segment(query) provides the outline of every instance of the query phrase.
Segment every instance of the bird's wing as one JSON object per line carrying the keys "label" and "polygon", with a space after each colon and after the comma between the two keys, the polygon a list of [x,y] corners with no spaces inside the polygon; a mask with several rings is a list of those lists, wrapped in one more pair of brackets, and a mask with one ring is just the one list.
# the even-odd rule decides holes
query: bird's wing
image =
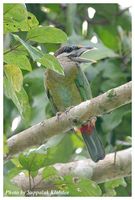
{"label": "bird's wing", "polygon": [[57,112],[57,107],[56,107],[52,97],[48,89],[46,87],[46,93],[50,103],[52,110],[53,114],[56,114]]}
{"label": "bird's wing", "polygon": [[92,96],[90,85],[84,73],[78,65],[78,73],[77,77],[75,81],[77,87],[80,93],[82,100],[83,101],[87,100],[93,97]]}

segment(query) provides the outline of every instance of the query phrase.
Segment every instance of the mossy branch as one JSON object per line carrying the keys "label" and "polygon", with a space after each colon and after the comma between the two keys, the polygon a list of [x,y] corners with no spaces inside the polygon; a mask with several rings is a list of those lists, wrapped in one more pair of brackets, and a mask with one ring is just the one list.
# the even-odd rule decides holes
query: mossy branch
{"label": "mossy branch", "polygon": [[131,86],[132,82],[129,82],[116,88],[114,88],[92,99],[85,101],[80,104],[69,109],[61,114],[61,115],[53,117],[47,120],[45,120],[9,138],[7,142],[9,148],[9,152],[6,156],[6,158],[10,158],[13,155],[19,152],[24,150],[29,147],[42,144],[51,137],[57,134],[66,132],[76,126],[80,125],[89,119],[94,116],[100,116],[106,113],[108,113],[117,108],[131,102]]}
{"label": "mossy branch", "polygon": [[[102,183],[107,181],[124,177],[131,176],[131,148],[128,148],[128,149],[120,151],[117,152],[116,157],[116,161],[114,164],[114,158],[115,154],[114,153],[108,154],[106,155],[105,159],[98,162],[99,163],[94,163],[91,159],[87,159],[75,161],[67,163],[57,163],[52,166],[56,169],[59,176],[65,176],[70,175],[74,177],[83,178],[87,178],[92,180],[98,183]],[[48,182],[42,178],[42,173],[44,169],[43,167],[42,169],[40,169],[36,177],[34,179],[34,183],[32,180],[32,185],[31,185],[33,193],[39,189],[45,191],[49,189],[47,188],[54,190],[55,186],[53,182],[53,178]],[[20,187],[23,191],[25,191],[29,190],[29,180],[28,176],[25,175],[25,173],[21,173],[21,175],[17,175],[17,176],[13,178],[12,182],[16,185]]]}

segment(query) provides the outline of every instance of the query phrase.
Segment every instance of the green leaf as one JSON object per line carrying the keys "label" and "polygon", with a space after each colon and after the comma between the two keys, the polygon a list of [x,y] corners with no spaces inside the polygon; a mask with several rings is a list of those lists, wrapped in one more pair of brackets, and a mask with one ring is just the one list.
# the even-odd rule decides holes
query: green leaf
{"label": "green leaf", "polygon": [[99,186],[94,182],[88,179],[82,178],[81,179],[79,178],[74,177],[70,176],[63,176],[62,178],[64,179],[58,179],[54,181],[55,185],[56,185],[57,189],[62,190],[70,196],[101,196],[101,190]]}
{"label": "green leaf", "polygon": [[16,93],[17,98],[20,104],[20,109],[21,107],[22,112],[20,112],[20,113],[25,121],[27,122],[30,118],[31,116],[31,108],[29,102],[28,96],[25,90],[24,89],[23,87],[21,90],[21,91]]}
{"label": "green leaf", "polygon": [[37,27],[39,23],[36,17],[35,18],[35,14],[34,16],[31,12],[27,12],[27,22],[29,29],[27,30],[31,30],[31,28]]}
{"label": "green leaf", "polygon": [[15,167],[15,169],[20,168],[21,168],[21,166],[19,162],[18,157],[13,157],[11,160]]}
{"label": "green leaf", "polygon": [[4,4],[4,31],[5,33],[10,32],[27,31],[34,27],[38,25],[38,21],[35,16],[31,13],[27,12],[27,11],[24,5],[22,4]]}
{"label": "green leaf", "polygon": [[132,195],[132,177],[130,176],[126,177],[124,179],[126,182],[127,186],[126,187],[122,185],[121,185],[115,189],[116,193],[117,193],[117,197],[131,197]]}
{"label": "green leaf", "polygon": [[31,171],[30,175],[34,178],[35,177],[38,175],[38,171],[37,170],[35,171]]}
{"label": "green leaf", "polygon": [[26,48],[33,60],[34,61],[35,61],[42,57],[43,55],[41,51],[34,47],[30,45],[19,37],[18,35],[12,34],[16,41],[17,40],[18,41]]}
{"label": "green leaf", "polygon": [[11,178],[7,175],[8,176],[4,176],[4,197],[7,196],[13,197],[14,196],[24,196],[24,193],[19,186],[18,186],[14,183],[13,182]]}
{"label": "green leaf", "polygon": [[67,35],[61,30],[57,28],[47,26],[45,27],[39,27],[32,29],[28,32],[27,39],[29,39],[29,40],[41,43],[63,43],[67,41]]}
{"label": "green leaf", "polygon": [[121,178],[119,179],[115,179],[107,182],[106,181],[104,185],[106,189],[109,189],[117,187],[120,185],[122,185],[124,187],[128,186],[127,185],[125,180],[123,179],[125,178]]}
{"label": "green leaf", "polygon": [[[102,82],[101,87],[101,91],[105,92],[106,91],[110,89],[111,88],[113,88],[123,84],[127,81],[125,74],[121,69],[120,66],[121,64],[119,60],[114,60],[115,59],[111,60],[106,60],[103,62],[104,66],[104,68],[102,72],[102,78],[106,79]],[[99,67],[97,67],[97,71],[99,68]],[[100,66],[100,62],[99,65]]]}
{"label": "green leaf", "polygon": [[27,56],[28,58],[29,54],[26,48],[22,45],[17,45],[19,46],[14,49],[10,49],[4,52],[4,56],[5,55],[11,52],[11,51],[18,56],[21,55],[19,56],[23,55]]}
{"label": "green leaf", "polygon": [[121,54],[125,56],[125,60],[131,61],[131,44],[132,46],[131,36],[130,34],[126,34],[128,33],[124,30],[123,30],[121,26],[118,26],[117,30],[118,28],[118,30],[120,42],[120,50]]}
{"label": "green leaf", "polygon": [[14,52],[10,52],[6,54],[5,53],[4,60],[5,62],[9,64],[13,64],[16,65],[22,69],[29,71],[30,71],[32,70],[31,65],[28,58],[27,57],[27,56],[19,54],[19,56],[16,52],[12,51]]}
{"label": "green leaf", "polygon": [[40,67],[40,68],[33,69],[32,71],[26,74],[25,73],[24,80],[24,86],[26,90],[28,95],[29,95],[29,101],[34,103],[31,104],[32,109],[31,110],[31,119],[30,126],[31,126],[38,123],[46,118],[45,108],[47,103],[48,103],[48,100],[45,94],[44,83],[44,73],[45,69]]}
{"label": "green leaf", "polygon": [[97,182],[91,181],[92,180],[82,178],[82,180],[81,178],[79,182],[78,180],[77,186],[80,190],[81,194],[81,196],[101,196],[102,193],[100,187],[95,183]]}
{"label": "green leaf", "polygon": [[56,169],[52,166],[47,166],[49,167],[45,167],[42,173],[42,176],[45,180],[49,178],[53,178],[54,176],[58,175],[58,173]]}
{"label": "green leaf", "polygon": [[26,48],[33,60],[34,61],[40,62],[41,64],[47,68],[49,68],[55,71],[60,74],[64,75],[64,71],[62,67],[58,61],[54,56],[49,54],[44,54],[43,56],[43,53],[41,51],[34,47],[30,45],[26,42],[22,40],[19,36],[14,34],[15,35],[13,35],[16,40],[20,42],[21,42],[22,45]]}
{"label": "green leaf", "polygon": [[115,188],[119,187],[120,185],[124,187],[128,186],[127,185],[126,180],[125,182],[124,178],[119,178],[121,179],[117,179],[106,182],[105,183],[104,185],[106,193],[105,192],[104,196],[116,196],[116,193]]}
{"label": "green leaf", "polygon": [[24,169],[25,169],[31,172],[32,171],[36,171],[45,165],[44,164],[46,158],[46,154],[41,153],[37,152],[35,151],[37,150],[32,150],[34,151],[30,151],[29,153],[24,153],[19,155],[19,161],[23,168]]}
{"label": "green leaf", "polygon": [[109,20],[114,18],[116,17],[116,13],[118,13],[119,9],[119,4],[114,4],[116,3],[112,4],[114,3],[110,4],[107,3],[103,4],[102,3],[96,4],[92,3],[91,5],[93,9],[94,7],[96,11],[96,13],[95,17],[100,16],[101,19],[102,19],[101,17],[105,17],[105,19],[109,19]]}
{"label": "green leaf", "polygon": [[[71,157],[73,153],[74,149],[72,142],[70,138],[70,135],[68,134],[64,135],[64,137],[61,141],[62,135],[62,133],[60,138],[56,137],[56,141],[51,139],[51,142],[48,141],[48,142],[47,146],[52,148],[48,148],[48,154],[45,165],[48,165],[61,162],[65,162],[69,161],[69,160]],[[56,143],[59,142],[58,144]],[[69,147],[70,145],[70,149]]]}
{"label": "green leaf", "polygon": [[131,17],[132,18],[131,14],[129,10],[128,10],[122,14],[120,18],[119,16],[117,19],[117,23],[116,21],[117,25],[115,26],[120,26],[128,33],[132,32],[131,31],[132,23]]}
{"label": "green leaf", "polygon": [[129,113],[130,111],[128,107],[128,105],[126,106],[121,107],[116,110],[115,110],[110,113],[103,116],[102,117],[103,120],[102,125],[103,130],[107,133],[111,131],[118,126],[121,122],[123,117]]}
{"label": "green leaf", "polygon": [[31,115],[31,109],[29,103],[28,97],[26,92],[25,91],[23,87],[22,87],[20,91],[18,92],[15,91],[12,83],[11,80],[5,77],[4,80],[4,91],[6,96],[11,99],[17,108],[22,117],[25,121],[28,121]]}
{"label": "green leaf", "polygon": [[22,167],[15,166],[13,167],[9,170],[7,172],[7,176],[11,179],[16,176],[21,172],[22,172]]}
{"label": "green leaf", "polygon": [[83,140],[81,140],[80,136],[79,138],[80,135],[78,133],[74,134],[74,132],[70,134],[70,137],[75,149],[79,148],[83,148],[84,147],[84,143]]}
{"label": "green leaf", "polygon": [[13,87],[14,90],[18,92],[21,90],[23,82],[23,76],[21,71],[17,65],[13,64],[8,64],[4,66],[4,71],[7,78],[11,83]]}
{"label": "green leaf", "polygon": [[96,48],[95,46],[95,49],[90,50],[83,53],[81,56],[83,58],[96,61],[106,58],[111,57],[109,58],[114,57],[118,57],[118,55],[112,50],[108,48],[102,44],[98,44]]}
{"label": "green leaf", "polygon": [[116,34],[117,34],[117,32],[114,28],[114,27],[110,25],[111,26],[108,26],[104,28],[101,26],[96,27],[96,31],[99,37],[105,45],[106,46],[109,48],[115,50],[113,51],[118,51],[119,49],[119,39]]}
{"label": "green leaf", "polygon": [[104,67],[103,76],[106,80],[106,78],[112,79],[113,82],[114,78],[116,81],[117,77],[119,79],[123,78],[124,82],[126,82],[125,74],[123,72],[120,67],[120,65],[119,61],[115,60],[114,62],[114,60],[110,61],[111,60],[107,60],[105,61],[104,62]]}
{"label": "green leaf", "polygon": [[4,133],[4,139],[3,137],[4,141],[4,154],[7,154],[9,152],[9,148],[8,147],[6,135]]}
{"label": "green leaf", "polygon": [[45,54],[43,57],[37,60],[39,62],[44,66],[47,68],[51,69],[56,72],[60,74],[64,75],[64,69],[63,68],[58,61],[54,56],[49,54]]}
{"label": "green leaf", "polygon": [[25,4],[4,4],[4,16],[7,17],[12,18],[16,21],[20,22],[20,21],[24,20],[27,13],[26,9],[24,5]]}
{"label": "green leaf", "polygon": [[56,146],[63,140],[66,135],[66,134],[61,133],[61,134],[53,136],[44,144],[39,147],[38,150],[43,151],[41,150],[45,150],[52,147]]}
{"label": "green leaf", "polygon": [[4,77],[4,94],[5,94],[7,98],[12,99],[12,100],[16,106],[17,108],[18,102],[16,99],[16,95],[12,85],[12,83],[8,78]]}
{"label": "green leaf", "polygon": [[132,138],[130,136],[126,136],[125,142],[126,141],[128,143],[130,144],[128,145],[132,145]]}
{"label": "green leaf", "polygon": [[[63,134],[56,135],[50,138],[47,142],[36,149],[36,152],[44,154],[48,153],[46,154],[48,155],[46,159],[46,163],[45,163],[46,165],[51,164],[50,161],[53,162],[51,161],[52,157],[52,156],[50,152],[54,151],[54,149],[57,149],[59,144],[65,136],[65,134],[61,133]],[[56,157],[54,154],[54,160],[56,159],[58,158],[56,158],[58,154],[56,154]],[[47,149],[50,149],[51,147],[51,150],[50,151]]]}

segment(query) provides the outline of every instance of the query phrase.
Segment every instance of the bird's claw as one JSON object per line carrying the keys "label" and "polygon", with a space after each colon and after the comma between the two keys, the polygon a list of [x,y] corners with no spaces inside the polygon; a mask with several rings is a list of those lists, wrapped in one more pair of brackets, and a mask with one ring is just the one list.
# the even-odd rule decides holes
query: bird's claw
{"label": "bird's claw", "polygon": [[57,112],[56,115],[57,120],[59,121],[60,117],[60,114],[61,116],[62,112]]}
{"label": "bird's claw", "polygon": [[40,122],[41,127],[42,126],[45,126],[46,122],[45,124],[45,121],[44,121]]}
{"label": "bird's claw", "polygon": [[66,114],[70,111],[71,108],[72,110],[73,106],[68,107],[65,111],[65,115]]}
{"label": "bird's claw", "polygon": [[96,117],[92,117],[90,120],[90,124],[94,127],[95,127],[95,122],[96,124],[97,118]]}

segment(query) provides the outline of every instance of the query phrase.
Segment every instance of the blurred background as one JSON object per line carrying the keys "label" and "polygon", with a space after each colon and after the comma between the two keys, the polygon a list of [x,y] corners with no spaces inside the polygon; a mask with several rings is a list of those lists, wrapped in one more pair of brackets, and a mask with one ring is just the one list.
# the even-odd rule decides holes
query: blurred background
{"label": "blurred background", "polygon": [[[27,10],[34,14],[41,25],[47,25],[59,28],[68,34],[68,44],[77,44],[90,45],[102,49],[107,48],[117,56],[106,56],[106,58],[100,59],[97,63],[91,64],[86,64],[82,67],[90,83],[92,91],[94,97],[99,95],[114,87],[119,86],[131,80],[131,8],[128,6],[124,6],[116,4],[61,4],[26,4]],[[45,69],[38,63],[34,63],[31,59],[32,72],[24,71],[23,70],[24,80],[23,84],[28,96],[29,102],[29,106],[25,107],[25,116],[27,116],[27,121],[23,120],[16,107],[11,100],[4,96],[4,132],[8,138],[17,133],[39,122],[52,116],[51,108],[44,88],[44,73]],[[110,113],[97,118],[97,126],[98,132],[104,144],[106,152],[107,153],[127,148],[127,147],[131,146],[131,105],[126,105]],[[65,162],[90,157],[79,133],[75,135],[72,131],[70,133],[65,135],[60,141],[56,140],[57,145],[50,148],[47,161],[47,164],[51,164],[61,162]],[[61,46],[58,44],[38,44],[33,44],[44,52],[53,53]],[[117,195],[126,196],[131,196],[131,182],[130,178],[126,178],[128,185],[125,190],[121,185],[117,189]],[[5,35],[5,47],[10,43],[9,36]]]}

